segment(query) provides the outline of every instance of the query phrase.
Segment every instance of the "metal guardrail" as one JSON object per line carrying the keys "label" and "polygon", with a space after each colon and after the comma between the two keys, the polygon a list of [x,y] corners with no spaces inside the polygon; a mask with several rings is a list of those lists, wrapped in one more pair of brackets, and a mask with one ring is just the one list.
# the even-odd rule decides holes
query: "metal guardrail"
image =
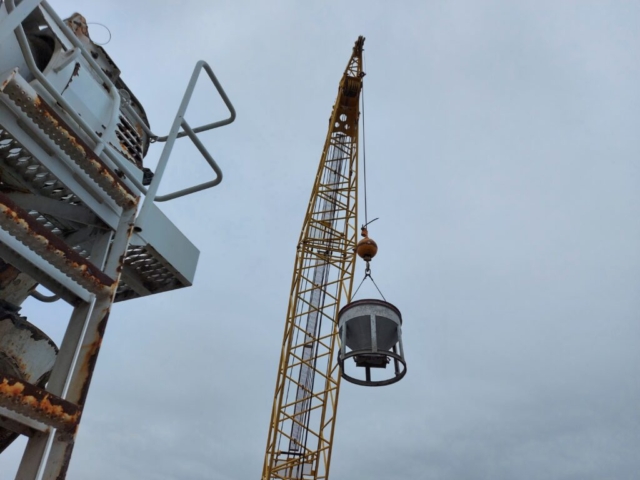
{"label": "metal guardrail", "polygon": [[[215,161],[197,137],[198,132],[214,129],[232,123],[236,117],[236,112],[210,66],[204,61],[197,62],[168,136],[159,138],[158,141],[167,141],[158,163],[154,177],[140,211],[140,216],[144,216],[145,208],[148,202],[159,201],[167,201],[216,186],[222,181],[222,172]],[[160,182],[176,139],[184,136],[188,136],[217,175],[214,180],[158,197],[156,195]],[[200,73],[204,69],[229,110],[230,115],[227,119],[192,129],[184,117]],[[184,131],[179,133],[180,126]]]}

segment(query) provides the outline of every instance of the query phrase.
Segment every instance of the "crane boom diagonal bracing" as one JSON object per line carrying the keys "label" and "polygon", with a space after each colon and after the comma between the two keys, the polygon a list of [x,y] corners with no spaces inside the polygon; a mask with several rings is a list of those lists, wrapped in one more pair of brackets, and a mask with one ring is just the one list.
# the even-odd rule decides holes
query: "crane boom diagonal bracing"
{"label": "crane boom diagonal bracing", "polygon": [[338,343],[337,313],[340,307],[350,301],[355,267],[355,248],[357,241],[358,135],[359,103],[363,77],[362,60],[364,38],[359,36],[341,81],[329,124],[329,129],[298,244],[274,399],[262,479],[295,479],[316,480],[328,478],[341,375],[337,361]]}

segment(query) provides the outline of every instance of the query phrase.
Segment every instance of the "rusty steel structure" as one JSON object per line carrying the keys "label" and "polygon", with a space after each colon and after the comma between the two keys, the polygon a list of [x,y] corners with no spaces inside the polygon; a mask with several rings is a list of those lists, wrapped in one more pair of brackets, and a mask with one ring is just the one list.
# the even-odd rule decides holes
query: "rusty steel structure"
{"label": "rusty steel structure", "polygon": [[350,302],[356,260],[355,249],[357,241],[358,135],[360,93],[364,75],[362,61],[364,38],[359,36],[339,85],[338,94],[329,122],[329,128],[297,247],[294,270],[268,436],[262,479],[328,479],[341,376],[337,356],[339,344],[337,316],[340,306]]}
{"label": "rusty steel structure", "polygon": [[[0,0],[0,453],[20,434],[29,438],[16,478],[20,480],[65,479],[93,373],[113,303],[191,286],[200,252],[159,209],[157,204],[219,185],[222,171],[196,134],[232,123],[236,112],[209,65],[202,61],[196,65],[168,136],[153,134],[143,107],[121,78],[119,69],[103,48],[91,40],[85,19],[78,13],[63,21],[44,0]],[[176,140],[188,136],[214,172],[213,180],[165,195],[156,194]],[[197,80],[204,71],[230,112],[228,118],[192,129],[184,117]],[[23,302],[32,297],[42,302],[65,301],[73,308],[60,346],[20,314]],[[153,142],[164,144],[154,171],[143,166],[143,158]],[[43,294],[37,287],[44,287],[53,294]]]}

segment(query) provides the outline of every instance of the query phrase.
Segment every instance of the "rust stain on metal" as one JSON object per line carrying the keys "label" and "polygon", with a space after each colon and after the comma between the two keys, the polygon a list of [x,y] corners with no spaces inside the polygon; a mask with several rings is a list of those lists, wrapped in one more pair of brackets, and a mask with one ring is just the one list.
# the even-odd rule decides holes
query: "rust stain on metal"
{"label": "rust stain on metal", "polygon": [[119,275],[121,273],[125,263],[126,257],[126,252],[120,256],[118,266],[116,267],[116,271]]}
{"label": "rust stain on metal", "polygon": [[92,166],[97,171],[98,175],[104,178],[114,189],[119,190],[121,195],[125,198],[128,206],[133,206],[137,203],[137,199],[133,192],[124,184],[118,178],[102,161],[84,141],[76,137],[70,133],[71,129],[61,117],[47,104],[42,100],[40,96],[37,96],[34,101],[35,106],[60,132],[65,134],[65,140],[83,156]]}
{"label": "rust stain on metal", "polygon": [[63,95],[70,85],[73,79],[73,77],[79,76],[80,64],[79,62],[76,62],[75,65],[73,72],[67,83],[63,89],[60,93],[60,95]]}
{"label": "rust stain on metal", "polygon": [[121,207],[130,208],[137,206],[139,199],[110,169],[81,138],[75,136],[72,129],[53,108],[44,101],[21,77],[17,78],[14,76],[9,82],[5,91],[14,101],[19,108],[29,115],[29,117],[37,123],[63,151],[117,202]]}
{"label": "rust stain on metal", "polygon": [[92,376],[101,346],[104,334],[110,313],[110,308],[106,308],[102,318],[97,326],[96,333],[97,337],[89,346],[83,365],[81,367],[83,370],[85,379],[80,392],[80,396],[78,400],[78,405],[84,405],[88,391],[91,382]]}
{"label": "rust stain on metal", "polygon": [[63,240],[52,233],[44,227],[25,211],[17,205],[5,195],[0,192],[0,214],[7,219],[17,225],[34,240],[44,247],[51,253],[63,259],[65,263],[76,271],[80,272],[82,277],[95,286],[97,290],[101,290],[105,287],[110,287],[115,284],[115,280],[108,276],[89,261],[70,248]]}
{"label": "rust stain on metal", "polygon": [[[91,174],[89,166],[94,170],[98,177],[97,182],[100,185],[100,179],[115,190],[122,199],[123,203],[128,207],[132,207],[136,205],[139,199],[136,196],[125,184],[121,182],[109,168],[93,151],[83,140],[74,136],[70,127],[38,94],[32,99],[33,105],[42,116],[42,119],[35,119],[40,126],[45,129],[54,127],[62,137],[52,138],[61,148],[67,152],[82,169]],[[70,153],[70,149],[74,149],[76,154]],[[16,88],[21,88],[16,84]],[[79,154],[80,159],[76,158]]]}
{"label": "rust stain on metal", "polygon": [[[136,164],[136,162],[134,158],[129,151],[130,147],[123,142],[119,142],[122,149],[123,150],[118,150],[131,161]],[[112,146],[114,145],[110,143]]]}
{"label": "rust stain on metal", "polygon": [[85,17],[78,13],[75,13],[65,22],[70,29],[78,36],[82,36],[89,37],[88,25]]}
{"label": "rust stain on metal", "polygon": [[65,480],[71,457],[74,445],[74,441],[71,441],[66,444],[64,453],[62,461],[60,468],[60,472],[56,479],[57,480]]}
{"label": "rust stain on metal", "polygon": [[43,422],[67,431],[74,431],[82,410],[75,405],[40,388],[7,375],[0,374],[0,404],[8,408]]}
{"label": "rust stain on metal", "polygon": [[[16,268],[0,259],[0,290],[4,290],[8,285],[17,279],[21,272]],[[2,298],[1,294],[0,298]]]}
{"label": "rust stain on metal", "polygon": [[[116,266],[117,281],[112,287],[112,292],[115,297],[120,278],[121,273],[125,265],[126,260],[127,256],[127,250],[120,255],[117,267]],[[127,243],[128,245],[131,238],[135,229],[137,228],[134,223],[129,223],[127,231],[127,239],[128,239]]]}
{"label": "rust stain on metal", "polygon": [[[77,401],[78,405],[83,406],[85,402],[88,391],[99,353],[110,314],[110,306],[106,306],[101,312],[102,316],[96,327],[94,338],[93,342],[86,348],[84,356],[81,361],[81,376],[84,380]],[[126,252],[119,257],[119,264],[117,267],[117,280],[120,278],[120,274],[125,258]],[[111,286],[111,301],[114,299],[118,285],[118,280]],[[130,238],[133,233],[134,223],[129,223],[127,231],[127,237]]]}
{"label": "rust stain on metal", "polygon": [[8,76],[3,81],[1,86],[0,91],[4,91],[5,87],[13,80],[18,70],[17,68],[14,68]]}

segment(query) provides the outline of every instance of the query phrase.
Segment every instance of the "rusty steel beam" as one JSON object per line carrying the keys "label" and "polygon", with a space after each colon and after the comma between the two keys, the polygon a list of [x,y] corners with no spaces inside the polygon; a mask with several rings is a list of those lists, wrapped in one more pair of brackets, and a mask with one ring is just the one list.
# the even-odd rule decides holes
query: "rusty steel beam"
{"label": "rusty steel beam", "polygon": [[81,409],[76,405],[33,385],[6,374],[0,374],[0,405],[6,408],[58,429],[59,432],[73,434],[75,430],[81,414]]}
{"label": "rusty steel beam", "polygon": [[57,268],[86,289],[97,294],[101,292],[108,291],[114,286],[115,280],[104,273],[91,262],[74,251],[60,238],[44,227],[25,211],[4,194],[0,193],[0,225],[12,235],[32,250],[40,255]]}
{"label": "rusty steel beam", "polygon": [[[97,296],[86,325],[86,329],[81,341],[80,350],[69,381],[68,388],[64,395],[66,400],[84,408],[93,373],[101,347],[116,289],[123,267],[124,258],[133,230],[136,213],[135,208],[123,214],[109,251],[105,259],[105,272],[115,278],[116,282],[108,293],[103,293]],[[59,435],[54,435],[46,465],[45,474],[42,480],[57,480],[65,478],[75,443],[76,430],[71,436]],[[62,369],[55,365],[49,383],[49,388],[56,391],[64,386],[62,371],[66,369]],[[43,435],[33,437],[30,441],[34,450],[42,447]],[[66,348],[67,337],[60,349],[61,355]],[[71,334],[67,342],[72,344]]]}

